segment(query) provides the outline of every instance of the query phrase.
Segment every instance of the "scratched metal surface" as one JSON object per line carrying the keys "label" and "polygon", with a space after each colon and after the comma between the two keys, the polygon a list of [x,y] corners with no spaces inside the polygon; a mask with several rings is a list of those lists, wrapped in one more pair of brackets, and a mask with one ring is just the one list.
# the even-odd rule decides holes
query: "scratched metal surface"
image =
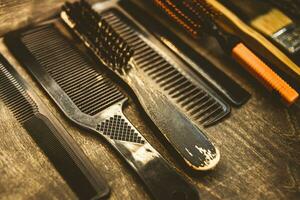
{"label": "scratched metal surface", "polygon": [[[162,141],[156,129],[151,127],[135,101],[131,99],[125,113],[137,126],[153,146],[159,150],[176,168],[198,187],[201,193],[202,199],[271,199],[300,199],[300,112],[296,109],[287,109],[277,102],[252,78],[238,70],[229,67],[223,69],[251,92],[252,97],[246,105],[238,109],[233,109],[231,116],[221,123],[206,130],[209,136],[220,149],[222,154],[220,163],[215,170],[207,173],[194,173],[183,167],[166,143]],[[0,100],[0,199],[75,199],[74,195],[22,127],[20,127],[5,105]],[[96,167],[108,181],[112,188],[111,199],[121,200],[126,199],[150,199],[140,180],[134,174],[101,138],[95,136],[72,125],[56,108],[52,102],[26,72],[13,58],[5,47],[1,44],[0,50],[16,68],[44,101],[56,117],[60,119],[63,125],[78,142],[88,156],[94,163]],[[40,15],[48,15],[61,5],[62,0],[51,0],[47,1],[27,0],[22,1],[0,0],[0,32],[2,33],[38,19]]]}

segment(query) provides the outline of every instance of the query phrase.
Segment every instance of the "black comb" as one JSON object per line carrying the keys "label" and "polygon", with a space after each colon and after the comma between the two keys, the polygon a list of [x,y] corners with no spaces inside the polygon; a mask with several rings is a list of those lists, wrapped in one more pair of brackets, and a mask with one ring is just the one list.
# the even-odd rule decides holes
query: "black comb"
{"label": "black comb", "polygon": [[[113,11],[109,11],[102,14],[102,18],[84,1],[72,4],[66,4],[64,8],[63,17],[70,27],[75,26],[74,29],[83,40],[89,44],[89,46],[97,55],[102,60],[113,69],[127,71],[129,66],[127,61],[130,59],[134,60],[137,66],[144,73],[140,75],[149,78],[153,84],[157,85],[171,101],[191,119],[197,124],[207,126],[212,125],[229,114],[230,110],[229,106],[214,94],[209,91],[204,83],[200,84],[187,74],[181,71],[177,63],[163,56],[131,26],[119,17],[117,13]],[[200,104],[204,98],[204,106],[196,107],[198,100]],[[104,52],[110,49],[114,52]],[[188,89],[194,88],[193,92]],[[85,28],[91,26],[95,28]],[[175,90],[179,93],[174,94]],[[104,55],[109,55],[108,57]]]}
{"label": "black comb", "polygon": [[97,172],[88,158],[84,154],[78,145],[68,133],[64,131],[59,131],[56,127],[50,120],[40,113],[37,105],[27,93],[26,88],[18,74],[13,69],[4,58],[0,54],[0,98],[10,109],[17,119],[28,132],[33,139],[43,151],[80,200],[81,199],[99,199],[108,196],[109,192],[109,187],[105,181]]}
{"label": "black comb", "polygon": [[55,24],[47,24],[21,33],[17,38],[8,35],[5,39],[6,43],[19,59],[28,69],[57,104],[67,117],[80,126],[97,133],[105,138],[124,158],[132,168],[141,178],[155,199],[174,199],[176,195],[182,196],[182,199],[189,199],[194,200],[199,199],[198,191],[173,169],[162,157],[144,138],[125,116],[122,111],[123,105],[128,99],[119,89],[115,84],[96,69],[92,61],[87,57],[66,38],[57,28]]}
{"label": "black comb", "polygon": [[135,51],[133,58],[137,66],[156,83],[168,98],[172,101],[192,120],[197,124],[200,125],[208,126],[213,124],[227,116],[230,111],[228,105],[208,92],[206,88],[196,83],[187,75],[183,74],[180,70],[175,67],[176,63],[172,63],[172,61],[166,59],[156,51],[141,38],[136,34],[128,30],[128,25],[117,16],[113,11],[109,13],[104,13],[103,18],[110,22],[112,27],[130,44]]}

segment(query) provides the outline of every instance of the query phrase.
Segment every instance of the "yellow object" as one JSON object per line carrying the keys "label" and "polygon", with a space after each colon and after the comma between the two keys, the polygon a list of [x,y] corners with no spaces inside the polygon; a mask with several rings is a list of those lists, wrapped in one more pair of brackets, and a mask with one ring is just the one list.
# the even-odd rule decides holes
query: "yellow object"
{"label": "yellow object", "polygon": [[274,65],[278,67],[293,77],[300,83],[300,67],[296,64],[285,54],[280,50],[272,43],[261,34],[256,31],[252,28],[239,19],[236,15],[226,8],[226,7],[216,0],[205,0],[210,4],[216,9],[224,15],[218,17],[218,21],[220,25],[229,30],[233,31],[234,34],[239,35],[243,40],[247,41],[247,45],[252,49],[254,49],[258,53],[265,56],[266,59]]}
{"label": "yellow object", "polygon": [[299,94],[287,83],[279,76],[259,58],[253,53],[244,45],[241,42],[232,49],[232,55],[235,60],[248,71],[267,87],[268,89],[272,91],[273,90],[277,91],[285,102],[289,105],[293,104],[299,97]]}
{"label": "yellow object", "polygon": [[252,26],[263,33],[269,36],[271,36],[278,31],[289,25],[293,23],[293,21],[278,9],[272,9],[266,14],[262,15],[251,21],[251,26]]}

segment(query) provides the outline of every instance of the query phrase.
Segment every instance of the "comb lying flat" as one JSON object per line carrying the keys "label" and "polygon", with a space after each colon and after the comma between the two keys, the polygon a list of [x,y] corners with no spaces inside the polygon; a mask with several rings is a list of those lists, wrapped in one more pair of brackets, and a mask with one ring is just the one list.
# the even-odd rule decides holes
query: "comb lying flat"
{"label": "comb lying flat", "polygon": [[16,118],[23,126],[34,140],[48,157],[58,171],[77,195],[79,199],[99,199],[109,195],[109,189],[107,184],[103,179],[96,171],[91,163],[81,150],[74,140],[66,132],[58,131],[57,129],[48,118],[39,113],[39,110],[36,104],[27,93],[21,81],[19,76],[2,56],[0,56],[0,97],[13,113]]}
{"label": "comb lying flat", "polygon": [[190,199],[195,200],[199,198],[197,190],[191,185],[170,166],[162,157],[143,137],[124,115],[122,111],[123,104],[127,99],[112,81],[108,79],[101,73],[95,69],[91,61],[86,57],[74,46],[70,42],[53,24],[41,26],[24,32],[20,35],[20,41],[16,38],[5,38],[6,42],[20,60],[34,76],[66,115],[70,119],[77,124],[101,135],[120,153],[132,168],[142,179],[152,195],[157,199],[174,199],[175,194],[182,195],[183,199]]}
{"label": "comb lying flat", "polygon": [[103,17],[130,46],[134,49],[135,53],[133,57],[138,67],[142,69],[144,73],[148,75],[175,104],[191,119],[198,125],[202,124],[208,126],[215,123],[226,116],[230,110],[228,105],[207,90],[205,86],[199,84],[189,76],[179,71],[177,67],[177,64],[166,58],[158,52],[139,36],[130,25],[120,18],[114,11],[103,13]]}
{"label": "comb lying flat", "polygon": [[[196,170],[208,170],[213,168],[218,162],[220,157],[219,152],[203,133],[174,105],[162,90],[160,85],[155,83],[141,68],[136,66],[132,56],[135,52],[119,35],[111,26],[94,11],[91,8],[86,2],[82,1],[72,4],[67,4],[61,14],[63,19],[82,40],[84,43],[104,65],[108,67],[125,81],[132,88],[139,100],[144,110],[170,143],[182,157],[190,167]],[[160,69],[166,75],[162,75],[156,80],[160,83],[164,83],[168,86],[182,77],[178,70],[171,70],[171,72]],[[179,97],[179,98],[186,97],[184,94],[190,90],[197,93],[196,87],[187,81],[182,85],[178,83],[179,87],[174,88],[179,90],[184,89],[178,93],[174,91],[171,93],[174,98]],[[200,100],[204,99],[204,103],[197,101],[202,106],[196,108],[201,109],[203,105],[207,107],[206,95]],[[214,105],[205,110],[209,112]],[[170,66],[164,66],[170,70]]]}

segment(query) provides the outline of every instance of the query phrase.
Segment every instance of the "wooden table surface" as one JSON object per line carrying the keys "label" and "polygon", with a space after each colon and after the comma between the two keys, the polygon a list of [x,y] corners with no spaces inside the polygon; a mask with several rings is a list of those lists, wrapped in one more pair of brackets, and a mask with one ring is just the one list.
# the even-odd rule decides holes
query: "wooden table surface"
{"label": "wooden table surface", "polygon": [[[300,199],[300,114],[299,109],[288,109],[278,102],[269,94],[251,77],[242,76],[232,69],[223,69],[241,83],[252,95],[251,99],[241,108],[233,108],[230,117],[212,127],[205,129],[208,135],[221,151],[221,160],[218,166],[210,172],[200,173],[193,172],[186,168],[183,163],[178,161],[166,143],[159,136],[158,132],[149,128],[148,123],[144,119],[144,115],[134,100],[130,101],[125,113],[155,148],[185,176],[199,188],[202,199],[267,199],[271,200],[280,199]],[[77,199],[54,168],[23,128],[19,124],[1,100],[0,103],[0,199]],[[111,199],[115,200],[134,199],[151,199],[141,181],[119,156],[117,156],[113,149],[100,138],[88,132],[76,127],[63,116],[37,84],[8,52],[5,46],[1,44],[0,52],[14,65],[17,70],[49,108],[55,117],[59,119],[63,125],[76,140],[93,163],[97,169],[107,180],[112,190]],[[29,22],[37,16],[58,7],[64,1],[58,0],[44,1],[26,0],[22,1],[14,0],[0,0],[0,34]]]}

